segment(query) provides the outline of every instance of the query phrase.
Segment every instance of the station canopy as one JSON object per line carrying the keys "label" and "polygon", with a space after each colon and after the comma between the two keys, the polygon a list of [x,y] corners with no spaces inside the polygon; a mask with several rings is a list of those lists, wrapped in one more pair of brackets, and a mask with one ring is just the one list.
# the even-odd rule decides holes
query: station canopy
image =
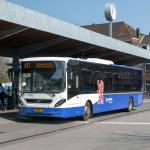
{"label": "station canopy", "polygon": [[0,0],[0,5],[0,56],[9,57],[21,57],[19,58],[46,56],[66,57],[89,58],[98,58],[111,60],[119,64],[125,64],[132,65],[148,61],[150,58],[150,51],[145,50],[127,43],[114,39],[106,36],[72,24],[66,22],[44,14],[17,5],[4,0]]}

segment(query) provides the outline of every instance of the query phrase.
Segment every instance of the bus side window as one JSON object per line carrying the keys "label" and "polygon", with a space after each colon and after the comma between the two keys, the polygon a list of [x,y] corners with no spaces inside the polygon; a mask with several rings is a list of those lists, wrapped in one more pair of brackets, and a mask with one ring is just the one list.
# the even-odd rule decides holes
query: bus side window
{"label": "bus side window", "polygon": [[75,83],[77,89],[78,87],[79,89],[79,78],[77,74],[76,76],[76,85]]}
{"label": "bus side window", "polygon": [[73,88],[71,89],[78,88],[79,88],[79,79],[78,75],[74,74],[76,73],[70,72],[68,75],[68,87],[69,89]]}
{"label": "bus side window", "polygon": [[97,92],[98,88],[97,86],[97,82],[98,80],[102,80],[102,71],[96,70],[95,70],[93,75],[94,87],[93,87],[95,92]]}
{"label": "bus side window", "polygon": [[111,92],[112,90],[112,72],[108,72],[104,71],[103,77],[104,83],[104,91],[107,92]]}
{"label": "bus side window", "polygon": [[77,72],[75,71],[77,70],[70,70],[68,74],[68,99],[69,99],[79,94],[79,77]]}
{"label": "bus side window", "polygon": [[87,70],[83,70],[80,72],[79,79],[80,83],[79,81],[79,86],[81,93],[83,93],[81,92],[86,93],[93,92],[94,90],[94,83],[93,76],[92,72],[91,72]]}
{"label": "bus side window", "polygon": [[72,79],[73,73],[71,72],[69,73],[68,74],[68,88],[70,89],[72,86]]}

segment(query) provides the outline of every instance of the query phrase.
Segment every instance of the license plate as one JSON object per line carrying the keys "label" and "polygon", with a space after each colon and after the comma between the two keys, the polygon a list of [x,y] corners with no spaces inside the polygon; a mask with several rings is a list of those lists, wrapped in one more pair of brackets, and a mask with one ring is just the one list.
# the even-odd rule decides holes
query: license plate
{"label": "license plate", "polygon": [[43,112],[43,109],[42,109],[36,108],[38,109],[34,109],[34,112]]}

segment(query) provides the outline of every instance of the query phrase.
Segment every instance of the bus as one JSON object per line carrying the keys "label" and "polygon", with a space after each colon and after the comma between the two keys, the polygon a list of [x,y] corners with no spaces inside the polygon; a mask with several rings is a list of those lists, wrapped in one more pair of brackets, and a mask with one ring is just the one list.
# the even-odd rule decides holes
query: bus
{"label": "bus", "polygon": [[26,58],[21,61],[21,72],[19,82],[19,101],[18,99],[19,107],[19,114],[23,116],[44,116],[51,117],[68,118],[81,116],[83,120],[86,120],[93,116],[93,114],[110,111],[125,109],[130,112],[135,107],[139,106],[143,104],[143,72],[141,69],[122,65],[116,65],[111,61],[93,58],[83,59],[74,58],[58,57],[38,57],[34,58]]}

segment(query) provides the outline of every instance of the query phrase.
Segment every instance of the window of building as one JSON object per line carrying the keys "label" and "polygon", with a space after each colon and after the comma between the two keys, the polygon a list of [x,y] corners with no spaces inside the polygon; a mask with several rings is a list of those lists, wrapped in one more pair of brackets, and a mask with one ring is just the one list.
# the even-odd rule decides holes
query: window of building
{"label": "window of building", "polygon": [[146,64],[145,67],[145,71],[150,71],[150,64]]}

